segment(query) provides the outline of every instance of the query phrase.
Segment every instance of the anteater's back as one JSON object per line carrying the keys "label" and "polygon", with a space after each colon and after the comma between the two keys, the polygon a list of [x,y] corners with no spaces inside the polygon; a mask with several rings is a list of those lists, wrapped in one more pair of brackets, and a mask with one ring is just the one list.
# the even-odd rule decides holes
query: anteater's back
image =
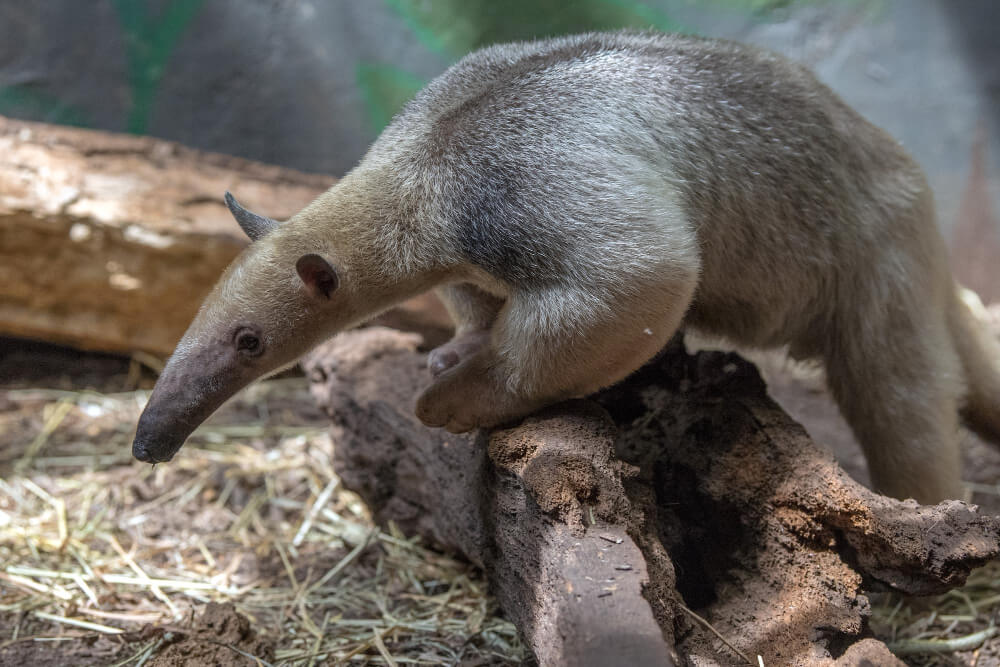
{"label": "anteater's back", "polygon": [[[690,319],[762,346],[790,338],[807,323],[801,314],[811,303],[838,299],[837,272],[879,270],[886,237],[925,235],[926,230],[898,228],[909,219],[888,209],[907,210],[927,194],[921,171],[888,135],[866,122],[807,70],[777,55],[729,42],[656,34],[606,33],[490,47],[467,56],[421,92],[380,139],[373,151],[407,150],[405,163],[430,176],[444,217],[449,221],[462,256],[512,285],[538,285],[604,269],[610,245],[638,261],[660,249],[668,255],[690,242],[699,246],[702,279]],[[712,315],[724,310],[725,322]]]}

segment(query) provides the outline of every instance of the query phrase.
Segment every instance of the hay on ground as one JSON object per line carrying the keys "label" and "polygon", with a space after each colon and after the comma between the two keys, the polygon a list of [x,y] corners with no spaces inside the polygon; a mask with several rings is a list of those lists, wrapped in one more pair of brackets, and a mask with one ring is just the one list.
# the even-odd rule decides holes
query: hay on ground
{"label": "hay on ground", "polygon": [[101,638],[109,648],[130,638],[138,642],[116,653],[124,664],[140,664],[152,658],[157,639],[141,631],[151,625],[181,627],[207,601],[231,602],[273,646],[277,664],[369,662],[375,664],[517,664],[524,656],[513,626],[498,616],[478,572],[399,533],[394,527],[376,528],[358,498],[341,487],[330,462],[332,448],[324,417],[315,411],[303,377],[266,381],[251,388],[198,431],[172,463],[153,467],[130,459],[131,435],[148,393],[143,391],[114,394],[30,389],[5,391],[0,399],[0,652],[17,644]]}

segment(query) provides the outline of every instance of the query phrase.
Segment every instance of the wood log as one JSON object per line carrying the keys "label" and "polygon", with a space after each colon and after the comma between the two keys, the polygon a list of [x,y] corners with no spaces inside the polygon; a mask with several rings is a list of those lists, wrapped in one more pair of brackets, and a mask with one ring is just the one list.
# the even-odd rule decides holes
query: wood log
{"label": "wood log", "polygon": [[248,242],[221,201],[224,192],[231,189],[247,207],[279,219],[289,216],[332,183],[333,179],[190,149],[168,141],[19,121],[0,117],[0,290],[0,334],[43,339],[89,349],[124,352],[140,350],[164,357],[170,353],[220,273]]}
{"label": "wood log", "polygon": [[929,508],[876,495],[854,482],[767,395],[756,369],[736,355],[712,352],[689,355],[677,341],[656,360],[623,383],[587,400],[557,405],[508,428],[459,437],[423,427],[412,414],[414,399],[430,380],[417,336],[375,328],[342,334],[315,351],[305,362],[317,401],[329,411],[335,444],[335,463],[345,485],[361,494],[379,521],[391,520],[484,568],[501,605],[542,665],[663,665],[673,661],[701,665],[755,664],[759,654],[767,665],[900,665],[882,643],[863,637],[870,605],[863,591],[889,587],[913,594],[937,593],[961,584],[971,569],[1000,554],[1000,522],[956,501]]}
{"label": "wood log", "polygon": [[[172,350],[221,272],[248,242],[223,203],[222,194],[230,189],[246,207],[279,220],[289,217],[331,185],[336,179],[196,150],[156,139],[11,120],[0,118],[0,335],[34,338],[94,350],[129,353],[139,350],[165,358]],[[446,334],[447,315],[432,296],[410,302],[386,316],[386,323],[423,332],[434,341]]]}
{"label": "wood log", "polygon": [[[670,648],[642,592],[650,583],[645,559],[617,516],[629,509],[621,482],[625,466],[613,457],[614,426],[600,408],[586,402],[548,417],[541,416],[512,431],[498,431],[486,446],[477,446],[472,438],[427,431],[411,414],[412,393],[424,377],[424,357],[415,352],[421,340],[417,335],[376,328],[339,336],[306,364],[321,403],[329,408],[338,444],[335,453],[344,484],[360,492],[381,520],[394,519],[405,529],[430,536],[435,542],[462,554],[490,573],[503,606],[512,616],[543,665],[672,664]],[[585,505],[576,496],[582,493],[591,498]],[[371,366],[376,357],[388,365]]]}

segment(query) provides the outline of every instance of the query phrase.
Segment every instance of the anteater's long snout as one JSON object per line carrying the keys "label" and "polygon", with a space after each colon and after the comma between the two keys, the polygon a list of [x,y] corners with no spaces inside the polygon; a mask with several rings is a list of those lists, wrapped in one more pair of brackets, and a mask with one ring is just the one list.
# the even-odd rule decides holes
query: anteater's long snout
{"label": "anteater's long snout", "polygon": [[188,359],[171,358],[157,382],[139,420],[132,448],[133,456],[138,460],[151,463],[170,461],[194,430],[206,420],[227,399],[247,383],[250,378],[225,363],[224,357],[209,350],[203,353],[193,353]]}
{"label": "anteater's long snout", "polygon": [[137,438],[133,443],[132,451],[135,458],[140,461],[154,464],[156,463],[169,461],[180,447],[180,445],[164,445],[158,442],[154,443]]}
{"label": "anteater's long snout", "polygon": [[135,438],[132,447],[133,456],[140,461],[151,463],[165,462],[170,460],[183,444],[190,432],[186,429],[171,428],[174,424],[170,421],[165,421],[157,415],[155,410],[151,411],[147,408],[140,417]]}
{"label": "anteater's long snout", "polygon": [[[166,462],[172,459],[191,433],[202,421],[201,415],[184,414],[187,410],[178,410],[178,406],[168,398],[155,392],[140,417],[132,449],[133,456],[138,460],[150,463]],[[211,410],[199,410],[198,412],[211,412]]]}

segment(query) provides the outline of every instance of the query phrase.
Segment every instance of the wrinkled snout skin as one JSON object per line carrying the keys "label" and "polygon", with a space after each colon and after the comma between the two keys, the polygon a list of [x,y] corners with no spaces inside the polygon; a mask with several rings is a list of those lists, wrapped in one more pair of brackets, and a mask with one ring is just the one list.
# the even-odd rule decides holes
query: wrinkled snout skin
{"label": "wrinkled snout skin", "polygon": [[220,345],[212,345],[199,349],[195,349],[184,355],[175,354],[162,373],[140,418],[132,448],[133,456],[140,461],[151,463],[170,461],[191,433],[230,397],[254,378],[246,368],[234,359],[232,352]]}

